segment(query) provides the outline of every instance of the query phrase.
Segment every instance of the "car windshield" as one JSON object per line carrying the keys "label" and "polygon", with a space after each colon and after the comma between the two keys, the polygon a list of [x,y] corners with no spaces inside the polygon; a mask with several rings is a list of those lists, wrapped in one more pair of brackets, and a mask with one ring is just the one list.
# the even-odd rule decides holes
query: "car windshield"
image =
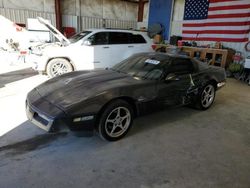
{"label": "car windshield", "polygon": [[142,79],[153,80],[157,80],[161,79],[166,66],[167,65],[169,64],[169,57],[165,56],[163,57],[165,58],[159,57],[155,57],[157,56],[152,57],[145,55],[134,55],[111,68],[112,70],[123,73],[128,74],[134,77],[136,77]]}
{"label": "car windshield", "polygon": [[69,38],[69,41],[72,43],[74,43],[80,40],[84,37],[91,33],[91,31],[83,31],[81,32],[76,34]]}

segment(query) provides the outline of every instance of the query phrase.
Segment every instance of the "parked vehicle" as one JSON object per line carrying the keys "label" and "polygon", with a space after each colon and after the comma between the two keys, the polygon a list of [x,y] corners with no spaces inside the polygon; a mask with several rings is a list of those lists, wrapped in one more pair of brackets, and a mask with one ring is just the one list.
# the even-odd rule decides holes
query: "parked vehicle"
{"label": "parked vehicle", "polygon": [[27,50],[30,45],[28,34],[27,30],[25,28],[21,27],[12,21],[1,15],[0,16],[0,23],[1,27],[0,32],[0,48],[5,51],[11,51],[11,52],[15,51],[17,52]]}
{"label": "parked vehicle", "polygon": [[37,19],[43,24],[44,24],[59,41],[55,43],[40,45],[31,49],[30,61],[34,63],[34,69],[47,74],[51,77],[57,76],[75,70],[90,70],[96,68],[102,68],[111,67],[115,64],[127,58],[133,54],[143,52],[153,52],[152,40],[146,35],[148,33],[129,30],[100,29],[90,29],[77,34],[68,39],[63,35],[52,25],[47,21],[41,18]]}
{"label": "parked vehicle", "polygon": [[71,131],[92,131],[96,130],[102,138],[111,141],[117,140],[125,136],[132,124],[134,118],[140,115],[172,105],[185,105],[190,104],[202,110],[208,109],[214,102],[216,91],[225,84],[225,72],[222,68],[207,65],[195,59],[191,59],[185,56],[175,55],[171,55],[163,53],[144,53],[134,55],[111,68],[106,70],[78,71],[62,75],[51,79],[37,87],[27,94],[26,109],[28,119],[41,128],[49,132],[59,131],[65,124]]}

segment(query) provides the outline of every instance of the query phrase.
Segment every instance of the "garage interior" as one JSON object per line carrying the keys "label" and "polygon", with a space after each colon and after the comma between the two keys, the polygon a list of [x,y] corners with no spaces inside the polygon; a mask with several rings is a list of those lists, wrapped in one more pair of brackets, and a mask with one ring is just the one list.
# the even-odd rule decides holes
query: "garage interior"
{"label": "garage interior", "polygon": [[[0,50],[0,115],[1,119],[0,134],[0,187],[94,187],[177,188],[198,188],[202,187],[223,188],[250,188],[250,182],[250,79],[250,4],[248,0],[241,1],[241,6],[242,15],[235,19],[233,29],[238,25],[240,19],[246,18],[243,24],[245,30],[241,32],[232,32],[237,40],[223,39],[214,39],[222,33],[209,34],[213,39],[206,40],[202,37],[207,28],[202,26],[198,33],[184,32],[185,23],[191,19],[185,19],[188,3],[201,2],[205,1],[179,0],[51,0],[0,0],[0,14],[20,26],[29,30],[28,18],[42,17],[46,19],[66,36],[69,37],[76,33],[89,28],[135,29],[142,31],[148,31],[154,43],[156,52],[167,53],[175,53],[180,51],[191,57],[198,58],[205,63],[224,68],[227,76],[227,82],[225,87],[217,92],[215,101],[212,107],[205,111],[200,111],[187,107],[171,108],[135,119],[133,126],[126,137],[116,142],[107,142],[102,140],[96,135],[89,137],[77,136],[70,132],[64,132],[49,134],[35,126],[27,119],[25,112],[25,99],[29,91],[38,85],[49,79],[46,75],[41,75],[32,69],[30,63],[25,61],[25,56],[28,52],[22,53],[21,49],[11,50]],[[227,0],[225,8],[233,9],[235,1]],[[12,58],[4,58],[7,52]]]}

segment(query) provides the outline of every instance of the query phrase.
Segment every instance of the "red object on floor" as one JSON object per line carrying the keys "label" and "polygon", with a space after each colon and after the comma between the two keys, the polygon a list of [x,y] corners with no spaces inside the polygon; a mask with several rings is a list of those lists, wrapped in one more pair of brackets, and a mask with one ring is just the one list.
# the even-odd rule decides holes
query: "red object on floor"
{"label": "red object on floor", "polygon": [[21,32],[23,29],[24,26],[25,28],[25,24],[21,24],[13,23],[13,25],[16,29],[17,32]]}
{"label": "red object on floor", "polygon": [[74,27],[65,27],[63,28],[64,34],[67,38],[68,38],[74,35],[75,33],[76,35],[76,32]]}
{"label": "red object on floor", "polygon": [[157,46],[155,45],[157,44],[152,44],[151,46],[153,50],[155,50]]}
{"label": "red object on floor", "polygon": [[182,47],[183,45],[183,41],[182,40],[178,40],[178,47]]}

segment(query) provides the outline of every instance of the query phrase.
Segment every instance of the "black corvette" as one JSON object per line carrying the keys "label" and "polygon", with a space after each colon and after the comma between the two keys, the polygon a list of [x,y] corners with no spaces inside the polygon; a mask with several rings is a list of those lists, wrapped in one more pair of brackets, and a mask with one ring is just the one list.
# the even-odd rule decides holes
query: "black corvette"
{"label": "black corvette", "polygon": [[125,136],[132,124],[133,119],[140,115],[174,105],[191,105],[202,110],[208,109],[213,103],[215,96],[215,92],[225,84],[225,70],[219,67],[210,66],[195,59],[191,59],[185,56],[159,53],[145,53],[132,56],[110,69],[103,70],[83,71],[78,71],[65,74],[49,80],[30,91],[28,94],[26,102],[26,110],[28,118],[35,124],[41,128],[49,132],[53,132],[58,131],[66,127],[73,131],[97,131],[102,138],[111,141],[117,140]]}

